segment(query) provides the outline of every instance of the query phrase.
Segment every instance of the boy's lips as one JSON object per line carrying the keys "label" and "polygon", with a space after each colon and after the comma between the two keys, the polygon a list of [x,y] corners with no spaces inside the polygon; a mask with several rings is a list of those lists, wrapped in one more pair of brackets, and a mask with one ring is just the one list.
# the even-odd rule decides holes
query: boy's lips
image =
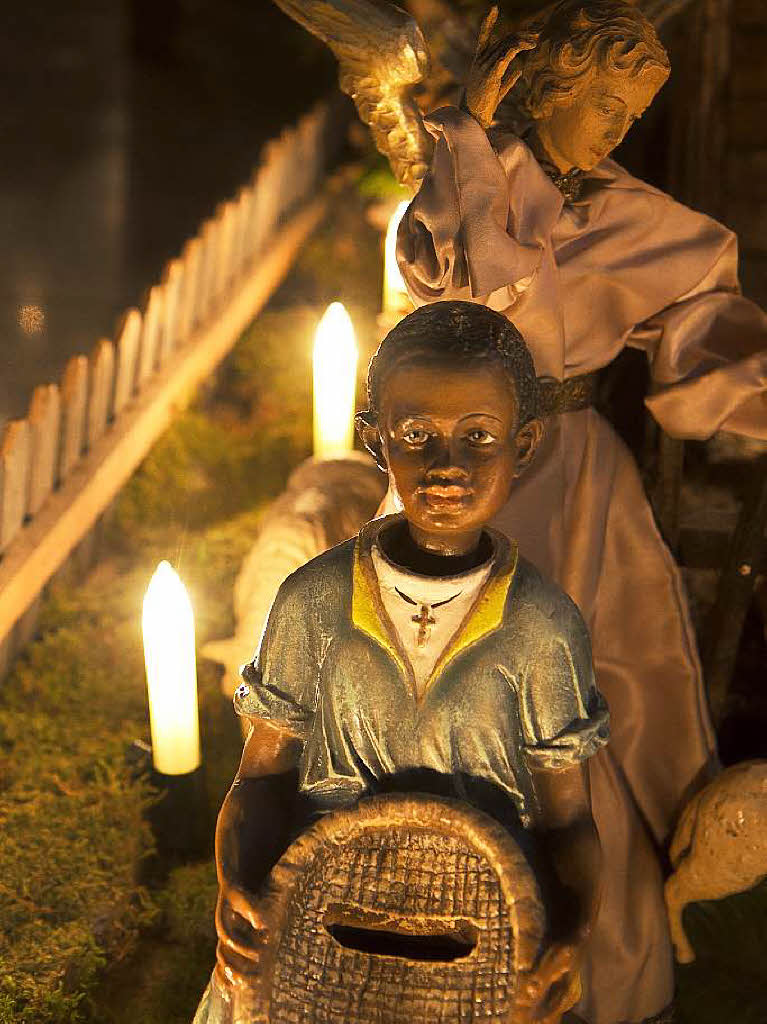
{"label": "boy's lips", "polygon": [[473,494],[472,489],[461,485],[432,485],[418,488],[418,493],[430,501],[460,501],[465,499]]}

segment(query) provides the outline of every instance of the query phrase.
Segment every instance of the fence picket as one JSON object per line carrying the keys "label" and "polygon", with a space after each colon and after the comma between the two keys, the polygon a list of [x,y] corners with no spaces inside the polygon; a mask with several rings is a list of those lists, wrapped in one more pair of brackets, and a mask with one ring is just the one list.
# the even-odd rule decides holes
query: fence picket
{"label": "fence picket", "polygon": [[199,299],[199,290],[203,249],[201,238],[195,237],[187,242],[183,251],[184,283],[181,306],[179,316],[179,330],[178,340],[181,345],[188,340],[199,319],[197,310]]}
{"label": "fence picket", "polygon": [[296,132],[294,151],[290,158],[291,173],[295,176],[294,193],[294,205],[300,204],[309,191],[311,176],[312,172],[310,147],[312,136],[312,130],[311,115],[307,115],[299,121]]}
{"label": "fence picket", "polygon": [[236,202],[230,201],[220,205],[217,212],[218,238],[217,253],[218,257],[214,275],[214,301],[217,306],[225,294],[232,277]]}
{"label": "fence picket", "polygon": [[275,143],[271,142],[265,146],[264,160],[257,173],[254,182],[254,201],[250,227],[249,247],[251,260],[262,251],[266,240],[271,233],[275,220],[276,202],[275,193],[277,189]]}
{"label": "fence picket", "polygon": [[247,235],[252,204],[253,189],[249,186],[245,186],[239,190],[237,201],[237,215],[235,225],[235,232],[233,244],[233,276],[235,280],[239,279],[248,263],[246,249]]}
{"label": "fence picket", "polygon": [[292,156],[295,151],[297,134],[295,128],[290,127],[283,130],[274,149],[273,158],[275,162],[274,174],[279,185],[276,191],[276,207],[274,220],[275,224],[282,220],[287,211],[293,207],[295,196],[295,168],[291,161]]}
{"label": "fence picket", "polygon": [[60,441],[61,403],[59,390],[56,385],[49,384],[37,387],[33,393],[28,418],[31,434],[31,450],[27,514],[33,516],[37,514],[54,487]]}
{"label": "fence picket", "polygon": [[155,285],[150,290],[143,321],[139,354],[137,380],[137,389],[140,394],[156,368],[161,338],[164,291],[163,285]]}
{"label": "fence picket", "polygon": [[200,323],[206,322],[215,307],[215,282],[218,264],[219,223],[214,216],[205,221],[201,234],[203,246],[203,252],[202,269],[200,277],[199,297],[200,303],[198,313]]}
{"label": "fence picket", "polygon": [[102,437],[105,432],[111,409],[111,403],[114,379],[114,347],[111,341],[102,338],[92,353],[90,364],[90,380],[86,424],[87,443],[89,448]]}
{"label": "fence picket", "polygon": [[306,133],[307,137],[306,148],[307,176],[306,190],[307,196],[313,192],[322,174],[326,157],[324,141],[325,111],[323,105],[318,105],[306,116]]}
{"label": "fence picket", "polygon": [[21,528],[27,511],[28,485],[31,449],[31,434],[28,420],[15,420],[6,424],[0,447],[0,553],[4,552]]}
{"label": "fence picket", "polygon": [[64,372],[61,387],[61,446],[58,477],[63,482],[80,459],[84,447],[88,381],[88,358],[80,354],[70,359]]}
{"label": "fence picket", "polygon": [[142,327],[142,315],[136,308],[129,309],[122,319],[122,323],[118,331],[116,362],[114,402],[113,406],[115,416],[119,415],[132,398],[134,392],[136,380],[136,371]]}
{"label": "fence picket", "polygon": [[162,327],[158,352],[158,360],[159,366],[163,366],[172,352],[177,347],[180,323],[181,306],[184,280],[184,265],[182,260],[174,259],[168,263],[163,276],[163,282],[165,291],[162,312]]}

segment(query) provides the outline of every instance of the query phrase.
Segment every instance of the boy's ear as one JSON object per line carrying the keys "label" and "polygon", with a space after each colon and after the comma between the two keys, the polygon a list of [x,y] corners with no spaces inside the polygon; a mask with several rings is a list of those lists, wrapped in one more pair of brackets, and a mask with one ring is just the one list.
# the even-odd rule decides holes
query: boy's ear
{"label": "boy's ear", "polygon": [[523,470],[529,465],[543,437],[544,427],[542,420],[536,418],[529,421],[521,427],[516,436],[515,441],[517,448],[517,460],[516,475],[520,475]]}
{"label": "boy's ear", "polygon": [[364,446],[373,457],[379,469],[386,473],[388,469],[384,453],[376,416],[373,412],[367,410],[356,414],[355,421],[357,432]]}

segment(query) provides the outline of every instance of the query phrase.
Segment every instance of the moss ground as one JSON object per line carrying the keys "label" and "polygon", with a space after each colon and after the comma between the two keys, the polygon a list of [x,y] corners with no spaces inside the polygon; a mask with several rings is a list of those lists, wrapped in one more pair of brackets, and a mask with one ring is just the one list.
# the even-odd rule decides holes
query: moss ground
{"label": "moss ground", "polygon": [[[308,244],[288,280],[190,410],[180,415],[120,496],[104,530],[103,556],[83,583],[58,582],[45,599],[39,639],[29,647],[0,691],[0,1024],[188,1024],[213,964],[215,873],[209,853],[192,863],[174,863],[155,854],[146,814],[155,795],[135,753],[134,740],[148,740],[140,626],[141,598],[156,563],[166,557],[178,568],[191,592],[200,642],[230,633],[232,586],[241,561],[252,542],[262,512],[310,447],[310,350],[313,327],[328,301],[345,301],[360,332],[364,364],[375,343],[380,274],[379,235],[365,222],[363,190],[349,186],[337,203],[327,227]],[[762,953],[767,943],[767,886],[748,895],[690,909],[688,919],[701,957],[678,974],[683,1024],[764,1024],[767,974]],[[206,826],[212,837],[214,815],[232,778],[240,752],[240,734],[229,703],[220,693],[218,668],[204,661],[199,666],[201,728],[210,814]],[[380,187],[373,175],[368,190]]]}

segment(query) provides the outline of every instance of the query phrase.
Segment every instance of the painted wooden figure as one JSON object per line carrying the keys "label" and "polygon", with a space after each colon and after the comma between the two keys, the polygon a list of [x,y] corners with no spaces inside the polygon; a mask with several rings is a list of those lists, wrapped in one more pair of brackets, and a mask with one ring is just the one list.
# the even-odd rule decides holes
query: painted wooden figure
{"label": "painted wooden figure", "polygon": [[[487,526],[506,503],[541,442],[543,428],[537,412],[538,388],[532,360],[522,337],[506,317],[473,303],[439,302],[412,313],[388,334],[370,365],[368,410],[357,418],[363,437],[402,503],[403,512],[371,522],[355,539],[332,548],[289,576],[276,597],[256,658],[245,667],[234,705],[251,722],[240,769],[219,816],[216,844],[220,891],[217,913],[218,965],[211,985],[219,1007],[238,1004],[257,970],[266,922],[258,910],[266,875],[302,824],[374,794],[395,789],[447,794],[484,811],[507,828],[551,880],[542,883],[551,913],[536,985],[556,981],[556,1006],[533,1002],[526,1012],[489,1014],[488,1006],[474,1007],[482,1020],[555,1020],[578,998],[580,956],[598,906],[600,847],[592,819],[587,763],[608,741],[608,710],[594,683],[588,633],[574,603],[518,552],[516,543]],[[383,1007],[377,1019],[400,1022],[396,1009]],[[438,1019],[472,1022],[474,1009],[465,1013]],[[228,1021],[221,1009],[198,1020]]]}

